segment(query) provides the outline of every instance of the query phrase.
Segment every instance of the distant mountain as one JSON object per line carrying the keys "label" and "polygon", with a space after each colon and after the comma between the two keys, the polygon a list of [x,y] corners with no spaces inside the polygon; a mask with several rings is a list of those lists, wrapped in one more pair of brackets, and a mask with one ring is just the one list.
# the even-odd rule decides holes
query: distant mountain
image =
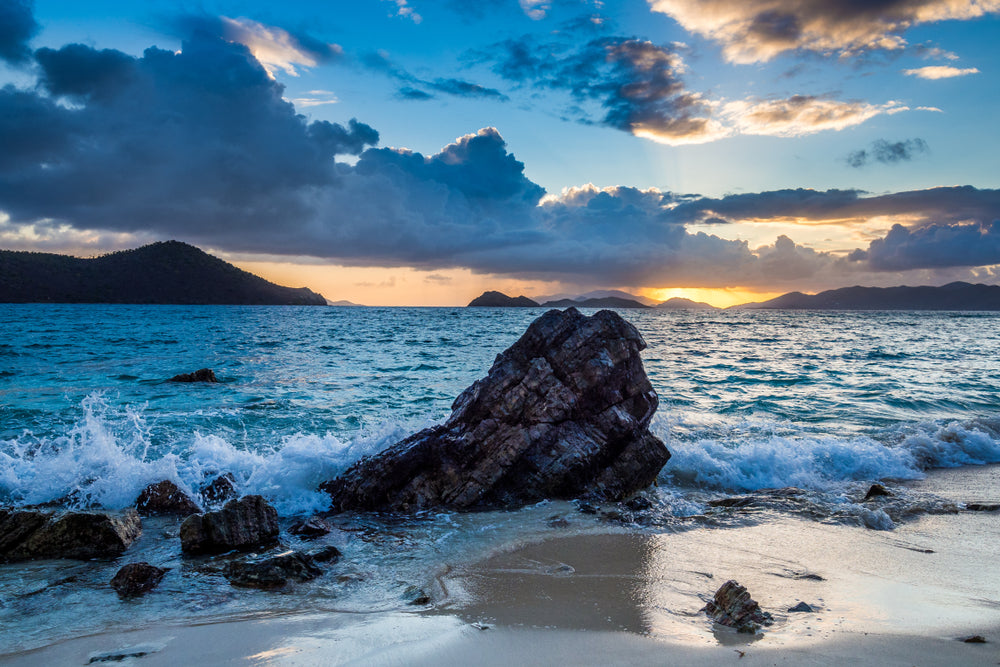
{"label": "distant mountain", "polygon": [[324,297],[306,288],[282,287],[240,269],[193,246],[177,241],[167,241],[87,259],[55,254],[0,250],[0,302],[105,303],[154,304],[273,305],[327,305]]}
{"label": "distant mountain", "polygon": [[676,309],[709,310],[716,310],[717,308],[707,303],[694,301],[686,298],[675,297],[656,305],[654,308],[666,310]]}
{"label": "distant mountain", "polygon": [[497,291],[487,291],[470,302],[467,307],[539,307],[537,302],[524,296],[512,297]]}
{"label": "distant mountain", "polygon": [[543,307],[556,308],[576,307],[579,308],[634,308],[647,309],[651,307],[632,299],[628,299],[617,297],[605,297],[603,298],[592,298],[581,300],[564,299],[553,301],[548,301],[542,304]]}
{"label": "distant mountain", "polygon": [[582,294],[570,294],[566,293],[547,296],[536,297],[536,300],[542,303],[567,300],[582,301],[589,299],[597,299],[611,297],[616,297],[629,300],[634,301],[647,306],[656,306],[658,302],[653,299],[646,297],[634,295],[620,290],[596,290]]}
{"label": "distant mountain", "polygon": [[331,306],[342,307],[362,307],[362,304],[358,304],[347,300],[339,300],[337,301],[327,301],[327,305]]}
{"label": "distant mountain", "polygon": [[746,304],[734,307],[741,309],[804,309],[827,310],[1000,310],[1000,286],[955,282],[939,287],[924,286],[914,287],[902,286],[887,288],[865,287],[857,286],[825,291],[814,295],[792,292],[764,302]]}

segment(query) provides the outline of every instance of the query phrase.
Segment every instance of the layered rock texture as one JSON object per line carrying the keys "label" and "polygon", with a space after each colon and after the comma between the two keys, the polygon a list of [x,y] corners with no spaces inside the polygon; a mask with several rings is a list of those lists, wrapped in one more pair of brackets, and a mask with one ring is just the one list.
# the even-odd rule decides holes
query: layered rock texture
{"label": "layered rock texture", "polygon": [[370,458],[363,459],[339,477],[320,486],[331,495],[333,510],[414,511],[431,507],[468,508],[517,506],[547,498],[570,498],[586,495],[617,501],[652,483],[670,455],[663,443],[647,429],[659,401],[642,367],[639,353],[646,345],[637,330],[613,311],[601,311],[588,318],[573,308],[549,311],[537,319],[516,343],[497,357],[488,375],[465,390],[453,403],[453,413],[445,424],[426,429]]}
{"label": "layered rock texture", "polygon": [[85,559],[114,557],[124,552],[141,533],[141,522],[136,510],[127,510],[123,513],[71,512],[47,512],[28,510],[0,510],[0,562],[52,558]]}
{"label": "layered rock texture", "polygon": [[712,600],[702,609],[711,619],[720,624],[728,627],[732,627],[743,633],[756,633],[764,626],[770,626],[773,622],[772,616],[768,613],[761,610],[757,602],[752,599],[747,589],[734,580],[729,580],[717,590]]}

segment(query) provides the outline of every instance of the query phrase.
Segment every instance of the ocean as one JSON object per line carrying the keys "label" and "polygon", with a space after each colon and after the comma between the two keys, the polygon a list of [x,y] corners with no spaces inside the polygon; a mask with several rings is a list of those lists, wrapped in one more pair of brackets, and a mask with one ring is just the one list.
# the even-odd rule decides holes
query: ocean
{"label": "ocean", "polygon": [[[412,586],[428,588],[441,567],[487,555],[499,545],[528,542],[569,523],[571,532],[650,533],[703,530],[767,520],[768,513],[790,512],[811,521],[890,531],[913,516],[953,512],[969,498],[951,497],[918,482],[936,468],[976,469],[1000,459],[1000,313],[922,312],[682,311],[624,310],[648,343],[642,361],[661,402],[651,427],[673,454],[649,496],[653,506],[638,513],[612,508],[586,516],[572,502],[552,501],[510,512],[429,513],[416,517],[351,517],[328,539],[346,554],[333,574],[276,594],[232,588],[209,559],[181,557],[175,520],[144,519],[144,537],[118,561],[102,564],[50,561],[0,566],[0,653],[40,646],[72,636],[164,619],[211,620],[306,611],[354,613],[404,608]],[[241,494],[262,494],[277,507],[284,523],[328,508],[328,497],[316,488],[354,462],[448,416],[455,396],[487,372],[496,355],[515,341],[542,309],[276,307],[0,304],[0,505],[126,508],[147,484],[168,478],[193,495],[219,473],[232,473]],[[158,591],[140,604],[121,604],[106,583],[122,563],[143,559],[172,569]],[[778,495],[758,513],[715,513],[719,500],[784,487],[800,488],[802,502],[789,503]],[[876,510],[861,502],[866,488],[877,479],[903,483],[891,502]],[[215,370],[219,384],[172,384],[167,378],[204,367]]]}

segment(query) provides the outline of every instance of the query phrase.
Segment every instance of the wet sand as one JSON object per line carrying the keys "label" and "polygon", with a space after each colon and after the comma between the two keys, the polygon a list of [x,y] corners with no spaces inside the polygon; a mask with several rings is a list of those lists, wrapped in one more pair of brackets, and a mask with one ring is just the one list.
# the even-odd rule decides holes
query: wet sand
{"label": "wet sand", "polygon": [[[1000,659],[1000,518],[995,512],[922,517],[888,532],[774,516],[757,525],[715,530],[702,529],[655,535],[628,533],[568,535],[533,543],[506,545],[479,562],[447,566],[433,581],[433,608],[402,612],[305,614],[181,626],[161,626],[73,639],[32,651],[0,657],[2,664],[93,664],[132,654],[116,664],[361,664],[438,665],[483,664],[765,664],[996,665]],[[777,622],[754,638],[714,626],[698,611],[709,595],[730,577],[743,584]],[[801,600],[816,608],[814,613],[792,613],[787,610]],[[958,638],[981,634],[989,643],[969,645]]]}

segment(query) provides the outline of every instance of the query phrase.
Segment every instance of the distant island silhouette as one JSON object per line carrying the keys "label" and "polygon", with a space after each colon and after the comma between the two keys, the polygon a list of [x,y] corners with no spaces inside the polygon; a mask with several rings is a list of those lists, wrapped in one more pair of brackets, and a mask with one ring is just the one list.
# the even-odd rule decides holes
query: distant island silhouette
{"label": "distant island silhouette", "polygon": [[177,241],[165,241],[93,258],[81,258],[57,254],[0,250],[0,303],[103,303],[203,305],[327,305],[323,296],[308,289],[280,286],[238,268],[191,245]]}
{"label": "distant island silhouette", "polygon": [[498,291],[487,291],[470,302],[467,307],[540,307],[539,303],[525,296],[512,297]]}
{"label": "distant island silhouette", "polygon": [[856,286],[824,291],[814,295],[792,292],[764,302],[744,304],[733,308],[744,309],[800,309],[823,310],[936,310],[977,311],[1000,310],[1000,286],[954,282],[939,287],[927,286],[901,286],[886,288]]}

